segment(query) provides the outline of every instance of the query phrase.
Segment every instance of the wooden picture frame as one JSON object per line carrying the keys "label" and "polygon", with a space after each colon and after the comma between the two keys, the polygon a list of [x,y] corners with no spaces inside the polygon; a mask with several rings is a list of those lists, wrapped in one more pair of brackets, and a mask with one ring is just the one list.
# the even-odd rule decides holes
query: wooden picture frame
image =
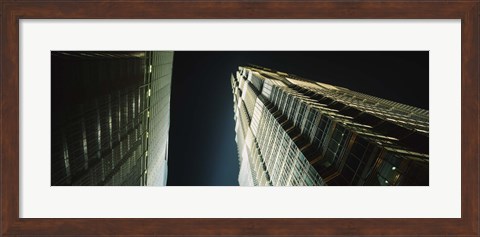
{"label": "wooden picture frame", "polygon": [[[474,0],[454,1],[350,1],[301,2],[287,1],[158,1],[69,1],[26,0],[22,1],[6,0],[1,3],[1,80],[1,115],[0,119],[1,161],[1,234],[6,236],[29,235],[239,235],[430,235],[475,236],[479,235],[479,110],[478,106],[479,90],[479,27],[480,3]],[[19,19],[49,19],[63,19],[242,19],[441,19],[461,19],[461,52],[462,56],[461,69],[461,138],[461,218],[423,218],[355,219],[351,218],[293,219],[278,218],[272,219],[253,218],[249,219],[234,218],[226,219],[104,219],[97,218],[43,219],[19,218]]]}

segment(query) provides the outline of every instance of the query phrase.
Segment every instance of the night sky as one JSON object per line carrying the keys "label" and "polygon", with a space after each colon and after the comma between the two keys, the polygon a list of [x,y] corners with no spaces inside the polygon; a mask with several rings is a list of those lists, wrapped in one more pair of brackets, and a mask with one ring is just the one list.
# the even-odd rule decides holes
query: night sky
{"label": "night sky", "polygon": [[429,57],[427,51],[403,52],[349,52],[345,51],[339,52],[332,51],[322,52],[267,52],[257,51],[253,52],[241,51],[177,51],[174,55],[171,101],[171,119],[169,135],[168,179],[167,186],[236,186],[239,169],[237,150],[235,140],[232,88],[230,84],[230,75],[236,71],[238,66],[253,64],[300,76],[308,79],[348,88],[352,90],[422,108],[428,109],[429,101]]}

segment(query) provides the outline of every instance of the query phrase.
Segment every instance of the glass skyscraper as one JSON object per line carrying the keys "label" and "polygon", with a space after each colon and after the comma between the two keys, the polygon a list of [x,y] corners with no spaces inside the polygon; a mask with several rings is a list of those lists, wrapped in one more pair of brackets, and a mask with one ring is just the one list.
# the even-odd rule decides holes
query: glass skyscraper
{"label": "glass skyscraper", "polygon": [[51,185],[101,185],[130,186],[147,185],[151,186],[166,185],[168,134],[170,114],[170,93],[173,52],[84,52],[65,52],[55,51],[51,53],[52,91]]}
{"label": "glass skyscraper", "polygon": [[239,67],[239,69],[231,78],[234,105],[236,140],[240,165],[239,182],[241,186],[259,186],[362,185],[399,185],[422,186],[429,185],[429,112],[426,110],[353,91],[346,88],[308,80],[294,75],[256,66]]}

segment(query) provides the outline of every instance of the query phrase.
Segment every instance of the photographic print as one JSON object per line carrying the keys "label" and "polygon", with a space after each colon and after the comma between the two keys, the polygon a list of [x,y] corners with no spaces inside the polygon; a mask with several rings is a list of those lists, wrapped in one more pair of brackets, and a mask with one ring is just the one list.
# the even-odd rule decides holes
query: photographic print
{"label": "photographic print", "polygon": [[51,125],[51,186],[429,186],[429,51],[51,51],[52,120]]}

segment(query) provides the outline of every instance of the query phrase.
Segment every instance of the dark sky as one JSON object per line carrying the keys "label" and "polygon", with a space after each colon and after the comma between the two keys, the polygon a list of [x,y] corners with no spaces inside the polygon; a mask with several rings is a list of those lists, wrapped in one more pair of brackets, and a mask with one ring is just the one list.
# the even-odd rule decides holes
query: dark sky
{"label": "dark sky", "polygon": [[410,105],[428,109],[429,99],[429,57],[427,51],[401,52],[330,51],[308,52],[283,51],[271,52],[256,51],[252,52],[242,51],[177,51],[174,55],[171,102],[171,120],[169,136],[168,186],[236,186],[239,169],[234,127],[233,98],[229,75],[237,70],[237,66],[253,64],[301,76],[308,79],[348,88],[352,90]]}

